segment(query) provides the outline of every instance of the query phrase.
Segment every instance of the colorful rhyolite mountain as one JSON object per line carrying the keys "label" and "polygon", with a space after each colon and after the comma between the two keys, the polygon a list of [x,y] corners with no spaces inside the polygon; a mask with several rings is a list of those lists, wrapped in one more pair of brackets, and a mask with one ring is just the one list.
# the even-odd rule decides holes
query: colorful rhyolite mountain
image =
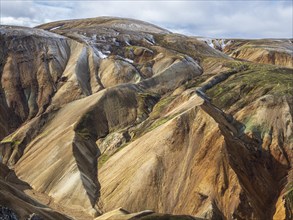
{"label": "colorful rhyolite mountain", "polygon": [[293,122],[293,90],[292,39],[232,40],[189,37],[173,33],[151,24],[137,20],[107,17],[89,19],[58,21],[33,28],[6,26],[0,27],[0,215],[12,219],[223,219],[292,219],[293,183]]}

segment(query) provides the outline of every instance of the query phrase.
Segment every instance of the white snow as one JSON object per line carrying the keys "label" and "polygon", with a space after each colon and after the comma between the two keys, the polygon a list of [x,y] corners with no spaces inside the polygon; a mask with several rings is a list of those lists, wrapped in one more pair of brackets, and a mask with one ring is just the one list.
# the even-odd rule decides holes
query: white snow
{"label": "white snow", "polygon": [[134,61],[130,59],[126,58],[123,58],[124,60],[130,63],[133,63]]}
{"label": "white snow", "polygon": [[131,43],[130,45],[129,40],[125,40],[126,45],[131,46]]}
{"label": "white snow", "polygon": [[228,45],[232,42],[230,41],[229,40],[226,44],[225,41],[226,40],[222,39],[220,41],[220,46],[222,50]]}
{"label": "white snow", "polygon": [[199,40],[204,42],[212,48],[214,48],[215,49],[212,39],[208,38],[204,38],[200,37],[201,38],[196,38]]}
{"label": "white snow", "polygon": [[97,34],[93,34],[95,35],[92,35],[91,39],[92,37],[92,40],[96,40],[97,38]]}
{"label": "white snow", "polygon": [[146,42],[150,44],[150,45],[154,45],[154,43],[149,40],[150,39],[145,38]]}
{"label": "white snow", "polygon": [[210,46],[210,47],[215,49],[216,48],[221,48],[222,51],[227,45],[231,44],[231,40],[221,39],[205,38],[200,38],[202,37],[198,38],[197,39],[204,42]]}
{"label": "white snow", "polygon": [[108,55],[104,54],[106,53],[110,54],[110,51],[107,51],[103,53],[102,51],[101,51],[97,48],[93,47],[94,50],[97,55],[98,53],[98,56],[102,59],[104,59],[108,57]]}
{"label": "white snow", "polygon": [[108,56],[101,52],[102,51],[96,50],[100,58],[103,59],[107,58]]}
{"label": "white snow", "polygon": [[207,43],[210,47],[215,48],[213,43],[211,42],[213,41],[208,41]]}
{"label": "white snow", "polygon": [[128,58],[127,58],[120,56],[116,56],[120,58],[118,59],[120,59],[127,62],[131,63],[135,62],[134,61]]}
{"label": "white snow", "polygon": [[60,28],[62,25],[55,27],[50,29],[50,31]]}
{"label": "white snow", "polygon": [[147,40],[145,41],[148,43],[152,45],[156,44],[155,43],[154,37],[152,35],[147,37],[143,39]]}

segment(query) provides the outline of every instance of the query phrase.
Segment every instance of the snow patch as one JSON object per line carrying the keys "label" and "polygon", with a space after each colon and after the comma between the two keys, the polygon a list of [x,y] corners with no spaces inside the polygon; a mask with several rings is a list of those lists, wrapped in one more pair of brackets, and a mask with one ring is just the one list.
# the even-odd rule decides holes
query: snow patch
{"label": "snow patch", "polygon": [[215,49],[215,47],[212,39],[208,38],[196,38],[199,40],[204,42],[209,46],[214,49]]}
{"label": "snow patch", "polygon": [[212,48],[215,49],[220,50],[224,50],[225,47],[232,43],[232,41],[231,40],[221,39],[204,38],[196,38],[199,40],[204,42]]}
{"label": "snow patch", "polygon": [[[104,59],[108,57],[109,56],[103,53],[97,49],[96,48],[96,52],[97,52],[99,57],[102,59]],[[108,51],[107,50],[107,52],[108,52]]]}
{"label": "snow patch", "polygon": [[148,43],[152,45],[156,44],[155,43],[154,37],[152,35],[147,37],[143,39],[147,40],[145,41]]}
{"label": "snow patch", "polygon": [[61,27],[62,25],[55,27],[50,29],[50,31],[55,30]]}
{"label": "snow patch", "polygon": [[133,63],[134,61],[128,58],[123,57],[121,56],[117,56],[119,59],[125,61],[129,63]]}
{"label": "snow patch", "polygon": [[128,46],[131,46],[131,43],[130,45],[129,40],[125,40],[125,44]]}
{"label": "snow patch", "polygon": [[131,63],[135,62],[132,60],[127,58],[123,58],[123,60],[127,61],[127,62]]}
{"label": "snow patch", "polygon": [[211,48],[215,49],[213,42],[210,40],[206,41],[206,42]]}

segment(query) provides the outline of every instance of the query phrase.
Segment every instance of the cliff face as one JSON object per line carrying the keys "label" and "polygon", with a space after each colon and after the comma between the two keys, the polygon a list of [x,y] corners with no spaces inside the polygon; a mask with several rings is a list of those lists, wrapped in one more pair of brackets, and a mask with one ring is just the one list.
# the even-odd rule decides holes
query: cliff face
{"label": "cliff face", "polygon": [[[1,140],[0,151],[1,168],[5,174],[1,180],[1,193],[6,195],[5,200],[0,200],[0,205],[12,209],[18,217],[25,218],[34,212],[44,218],[59,218],[92,219],[97,215],[109,212],[98,218],[118,216],[124,219],[137,218],[164,218],[168,217],[140,211],[146,210],[177,215],[172,217],[189,219],[195,217],[211,219],[290,219],[292,215],[292,150],[293,146],[292,99],[292,66],[290,62],[280,63],[269,61],[270,65],[235,60],[232,54],[242,46],[230,44],[220,51],[212,48],[202,41],[195,38],[176,34],[141,21],[105,17],[101,18],[54,22],[35,28],[28,28],[0,26],[1,51],[0,136]],[[11,204],[15,197],[9,195],[12,186],[21,191],[18,195],[20,210]],[[259,56],[261,60],[252,60],[260,63],[267,58],[257,52],[245,57],[235,57],[248,60],[254,56]],[[283,45],[267,43],[276,50],[284,50]],[[258,42],[249,41],[251,47],[259,51]],[[288,54],[292,53],[292,43],[288,42],[286,49]],[[40,211],[42,206],[50,207],[50,213]],[[8,173],[12,173],[16,177],[7,180]],[[27,209],[27,205],[33,205],[34,209]],[[131,214],[119,207],[135,213]]]}

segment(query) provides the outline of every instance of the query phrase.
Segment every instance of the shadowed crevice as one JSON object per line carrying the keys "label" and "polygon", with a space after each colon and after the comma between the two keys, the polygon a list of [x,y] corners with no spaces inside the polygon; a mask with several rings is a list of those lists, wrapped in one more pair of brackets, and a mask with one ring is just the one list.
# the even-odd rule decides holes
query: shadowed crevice
{"label": "shadowed crevice", "polygon": [[95,207],[97,200],[100,196],[100,184],[98,180],[97,173],[97,157],[101,154],[94,140],[90,139],[86,139],[78,134],[74,137],[73,148],[73,153],[80,175],[82,183],[90,201],[92,207]]}
{"label": "shadowed crevice", "polygon": [[[238,208],[234,213],[233,216],[240,219],[251,218],[268,219],[272,219],[274,212],[277,199],[284,186],[279,182],[287,175],[290,167],[282,164],[278,161],[268,152],[261,147],[262,142],[257,138],[257,134],[252,138],[245,134],[245,125],[235,119],[230,115],[225,114],[224,112],[206,100],[200,107],[217,122],[220,130],[225,140],[225,146],[227,157],[232,168],[235,172],[239,179],[240,183],[244,190]],[[271,163],[271,167],[269,170],[266,165],[267,163]],[[246,209],[246,213],[242,211]],[[277,173],[279,175],[273,175]]]}

